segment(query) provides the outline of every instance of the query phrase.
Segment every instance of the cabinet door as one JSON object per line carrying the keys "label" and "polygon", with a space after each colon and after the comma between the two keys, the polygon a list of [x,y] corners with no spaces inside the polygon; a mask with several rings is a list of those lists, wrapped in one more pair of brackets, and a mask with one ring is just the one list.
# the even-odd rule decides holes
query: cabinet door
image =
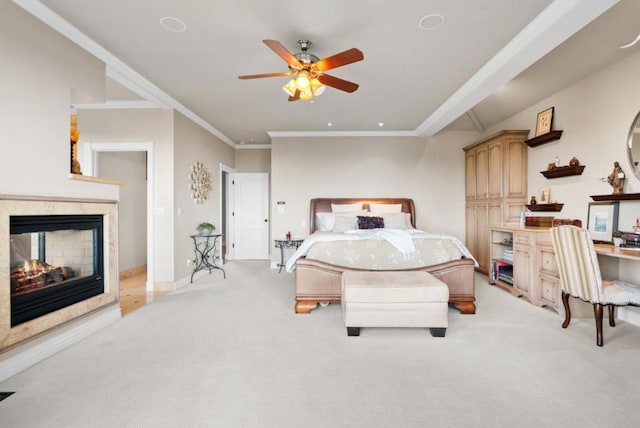
{"label": "cabinet door", "polygon": [[488,275],[490,265],[488,217],[489,208],[486,204],[484,205],[477,205],[476,210],[476,228],[477,232],[476,251],[475,255],[479,266],[477,270]]}
{"label": "cabinet door", "polygon": [[532,264],[531,247],[523,245],[514,245],[514,293],[518,296],[524,296],[530,299],[531,279],[531,268]]}
{"label": "cabinet door", "polygon": [[466,198],[469,202],[476,199],[476,187],[477,183],[476,170],[476,156],[474,150],[471,150],[465,153],[465,180]]}
{"label": "cabinet door", "polygon": [[488,197],[488,177],[489,173],[488,150],[487,146],[482,146],[476,150],[475,154],[476,162],[476,200],[486,200]]}
{"label": "cabinet door", "polygon": [[465,230],[465,242],[466,246],[474,257],[477,257],[476,244],[477,240],[476,217],[476,209],[475,205],[469,204],[466,207]]}
{"label": "cabinet door", "polygon": [[501,198],[503,195],[503,170],[505,166],[504,164],[503,151],[503,145],[501,140],[489,144],[487,149],[488,151],[488,198]]}
{"label": "cabinet door", "polygon": [[507,138],[505,142],[504,183],[504,196],[507,198],[527,198],[527,145],[520,139]]}

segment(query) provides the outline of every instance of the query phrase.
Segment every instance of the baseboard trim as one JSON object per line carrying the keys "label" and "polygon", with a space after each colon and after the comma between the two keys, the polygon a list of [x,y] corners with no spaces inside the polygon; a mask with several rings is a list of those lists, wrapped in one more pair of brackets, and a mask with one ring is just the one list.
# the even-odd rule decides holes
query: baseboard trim
{"label": "baseboard trim", "polygon": [[621,307],[617,309],[617,318],[625,321],[636,326],[640,326],[640,312],[634,308],[628,307]]}
{"label": "baseboard trim", "polygon": [[98,312],[71,322],[37,338],[15,347],[4,353],[0,354],[0,382],[5,380],[34,365],[60,351],[95,333],[121,318],[121,313],[119,305],[112,305]]}

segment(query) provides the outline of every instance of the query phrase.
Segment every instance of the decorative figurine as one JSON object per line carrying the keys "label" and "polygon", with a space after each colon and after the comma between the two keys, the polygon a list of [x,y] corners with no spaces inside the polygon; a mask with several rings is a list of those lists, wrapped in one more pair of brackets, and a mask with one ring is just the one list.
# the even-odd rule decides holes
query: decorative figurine
{"label": "decorative figurine", "polygon": [[574,167],[581,165],[577,157],[573,156],[575,157],[572,157],[569,163],[569,166]]}
{"label": "decorative figurine", "polygon": [[537,200],[535,195],[531,197],[529,204],[531,205],[535,205],[537,204]]}
{"label": "decorative figurine", "polygon": [[613,194],[619,194],[623,193],[623,187],[625,179],[625,175],[622,169],[617,161],[614,164],[614,168],[611,174],[607,178],[608,183],[613,187]]}

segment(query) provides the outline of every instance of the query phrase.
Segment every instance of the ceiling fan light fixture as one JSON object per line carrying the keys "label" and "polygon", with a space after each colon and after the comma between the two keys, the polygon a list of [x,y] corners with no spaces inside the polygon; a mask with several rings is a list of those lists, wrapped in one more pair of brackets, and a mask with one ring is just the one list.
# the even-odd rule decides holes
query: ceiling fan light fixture
{"label": "ceiling fan light fixture", "polygon": [[313,92],[310,87],[305,88],[307,89],[300,90],[299,94],[299,98],[302,100],[311,100],[314,96]]}
{"label": "ceiling fan light fixture", "polygon": [[282,89],[290,96],[295,96],[295,93],[297,89],[295,80],[291,79],[288,83],[284,85]]}
{"label": "ceiling fan light fixture", "polygon": [[317,78],[313,78],[315,79],[312,79],[310,84],[312,92],[313,92],[314,96],[319,96],[323,94],[326,88],[326,86],[321,83]]}
{"label": "ceiling fan light fixture", "polygon": [[297,75],[295,78],[295,83],[297,88],[301,91],[305,90],[306,89],[310,87],[311,81],[309,74],[306,70],[301,70]]}

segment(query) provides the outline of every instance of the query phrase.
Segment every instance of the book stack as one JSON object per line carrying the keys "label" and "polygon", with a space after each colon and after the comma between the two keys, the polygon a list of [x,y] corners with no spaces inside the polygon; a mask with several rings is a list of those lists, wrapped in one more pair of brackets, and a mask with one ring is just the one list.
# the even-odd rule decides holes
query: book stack
{"label": "book stack", "polygon": [[503,260],[513,263],[513,249],[504,249],[503,252]]}
{"label": "book stack", "polygon": [[554,218],[549,216],[525,216],[525,226],[548,227],[552,227]]}
{"label": "book stack", "polygon": [[573,225],[578,227],[582,227],[582,221],[579,219],[562,219],[554,218],[552,222],[553,226],[566,225]]}
{"label": "book stack", "polygon": [[621,246],[623,247],[632,248],[640,248],[640,234],[638,234],[631,232],[623,232],[622,238],[623,242]]}
{"label": "book stack", "polygon": [[496,261],[493,265],[492,274],[492,279],[499,280],[508,284],[513,285],[513,266],[509,263],[500,261]]}

